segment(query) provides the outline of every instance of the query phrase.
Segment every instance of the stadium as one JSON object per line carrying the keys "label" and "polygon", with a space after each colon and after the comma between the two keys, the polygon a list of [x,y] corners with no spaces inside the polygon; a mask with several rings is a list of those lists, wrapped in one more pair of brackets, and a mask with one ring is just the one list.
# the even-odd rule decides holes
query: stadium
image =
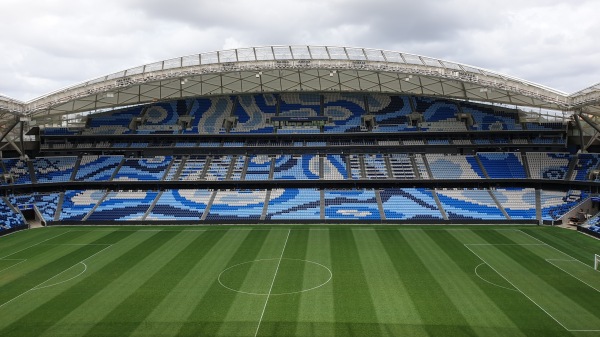
{"label": "stadium", "polygon": [[414,54],[362,48],[318,46],[267,46],[208,52],[143,65],[74,85],[26,102],[0,96],[1,139],[0,258],[0,335],[9,336],[597,336],[600,332],[600,275],[597,270],[600,232],[599,194],[600,180],[600,84],[572,94],[479,67]]}

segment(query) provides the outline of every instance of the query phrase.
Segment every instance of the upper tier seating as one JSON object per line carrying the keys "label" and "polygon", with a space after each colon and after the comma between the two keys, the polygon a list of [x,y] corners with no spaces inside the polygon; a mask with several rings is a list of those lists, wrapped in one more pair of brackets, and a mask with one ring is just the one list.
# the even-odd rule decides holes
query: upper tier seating
{"label": "upper tier seating", "polygon": [[389,156],[389,160],[392,173],[394,179],[418,179],[415,175],[411,161],[410,156],[407,154],[401,153],[403,154],[392,154]]}
{"label": "upper tier seating", "polygon": [[413,158],[415,163],[416,169],[421,179],[432,179],[428,171],[425,163],[425,159],[424,155],[420,154],[415,154]]}
{"label": "upper tier seating", "polygon": [[134,118],[139,116],[143,108],[138,106],[136,107],[113,111],[90,116],[88,119],[87,128],[83,130],[82,134],[87,135],[114,135],[131,133],[130,126]]}
{"label": "upper tier seating", "polygon": [[584,181],[588,180],[590,172],[595,169],[597,169],[600,164],[600,154],[580,153],[577,159],[577,163],[573,171],[572,175],[571,180],[580,181]]}
{"label": "upper tier seating", "polygon": [[456,121],[456,115],[459,111],[456,102],[448,100],[429,97],[415,96],[413,98],[416,111],[423,114],[423,117],[426,122],[451,121]]}
{"label": "upper tier seating", "polygon": [[482,171],[474,156],[470,155],[452,155],[431,153],[427,153],[426,156],[428,164],[434,179],[483,179],[485,176]]}
{"label": "upper tier seating", "polygon": [[107,181],[113,176],[114,172],[121,162],[124,156],[120,155],[109,156],[101,155],[103,156],[91,155],[83,155],[75,177],[75,181]]}
{"label": "upper tier seating", "polygon": [[388,175],[386,165],[382,154],[365,154],[363,157],[366,176],[367,179],[389,179]]}
{"label": "upper tier seating", "polygon": [[273,133],[273,126],[266,124],[267,119],[274,117],[277,111],[277,96],[273,94],[265,94],[263,95],[246,95],[238,96],[238,103],[233,113],[234,116],[237,117],[237,124],[234,129],[230,130],[230,133]]}
{"label": "upper tier seating", "polygon": [[373,190],[361,189],[363,190],[325,190],[324,196],[325,208],[325,219],[366,219],[375,220],[380,219],[380,215],[375,194]]}
{"label": "upper tier seating", "polygon": [[35,170],[36,180],[39,183],[68,182],[73,172],[77,159],[77,157],[47,157],[49,158],[39,157],[32,162]]}
{"label": "upper tier seating", "polygon": [[167,133],[179,133],[180,129],[178,122],[180,116],[187,114],[188,107],[187,105],[192,101],[180,100],[156,104],[146,107],[142,115],[142,124],[138,126],[136,130],[138,134]]}
{"label": "upper tier seating", "polygon": [[248,164],[245,176],[245,180],[268,180],[269,178],[270,171],[272,159],[269,155],[252,155],[248,160]]}
{"label": "upper tier seating", "polygon": [[300,219],[315,220],[320,219],[320,192],[318,189],[302,188],[286,188],[284,189],[272,189],[268,204],[267,213],[265,219],[270,220],[296,220]]}
{"label": "upper tier seating", "polygon": [[526,155],[530,173],[532,179],[547,179],[560,180],[564,179],[567,174],[569,167],[569,163],[571,159],[571,155],[567,153],[546,153],[528,152]]}
{"label": "upper tier seating", "polygon": [[275,158],[275,162],[273,179],[278,180],[278,179],[293,180],[306,180],[319,179],[319,157],[316,155],[302,155],[301,157],[289,155],[277,155]]}
{"label": "upper tier seating", "polygon": [[305,93],[282,93],[280,96],[280,109],[279,116],[284,117],[312,117],[321,115],[321,97],[319,94]]}
{"label": "upper tier seating", "polygon": [[190,129],[185,133],[191,133],[212,134],[225,133],[222,129],[224,120],[231,113],[233,106],[233,101],[231,97],[227,96],[209,98],[209,104],[206,99],[199,99],[194,103],[190,114],[193,118],[191,131]]}
{"label": "upper tier seating", "polygon": [[221,181],[226,179],[228,171],[232,161],[233,157],[232,155],[226,155],[222,156],[213,156],[208,169],[204,177],[205,180],[214,181]]}
{"label": "upper tier seating", "polygon": [[348,175],[346,166],[345,157],[337,154],[328,154],[323,161],[323,180],[343,180],[348,179]]}
{"label": "upper tier seating", "polygon": [[266,194],[266,190],[219,190],[216,195],[213,201],[206,219],[209,220],[259,220],[263,211]]}
{"label": "upper tier seating", "polygon": [[176,190],[168,189],[163,191],[150,213],[147,216],[145,220],[187,220],[196,221],[200,220],[207,206],[213,192],[208,190],[196,189],[189,189]]}
{"label": "upper tier seating", "polygon": [[156,157],[142,158],[126,158],[113,179],[116,181],[122,180],[129,181],[136,181],[140,180],[151,181],[161,181],[171,162],[173,156],[154,156]]}
{"label": "upper tier seating", "polygon": [[386,220],[439,220],[443,219],[441,214],[430,190],[422,188],[388,188],[380,191],[381,200]]}
{"label": "upper tier seating", "polygon": [[518,178],[523,179],[527,178],[520,153],[489,153],[481,152],[477,154],[489,177],[493,179],[498,178]]}
{"label": "upper tier seating", "polygon": [[86,221],[104,221],[141,220],[148,209],[158,194],[156,191],[115,191],[113,192],[109,192],[104,199],[87,219]]}
{"label": "upper tier seating", "polygon": [[536,218],[536,204],[535,189],[531,188],[500,188],[492,190],[492,192],[496,199],[500,203],[511,219],[531,220]]}
{"label": "upper tier seating", "polygon": [[29,169],[28,165],[26,161],[21,159],[2,159],[2,163],[5,169],[5,173],[10,174],[14,180],[14,184],[30,184],[32,183]]}
{"label": "upper tier seating", "polygon": [[371,114],[375,115],[375,120],[379,128],[377,132],[395,132],[408,128],[408,123],[406,116],[410,114],[412,110],[410,103],[410,97],[408,96],[385,95],[381,94],[371,94],[367,96],[369,110]]}
{"label": "upper tier seating", "polygon": [[203,171],[206,164],[207,156],[190,156],[186,161],[182,170],[179,176],[178,180],[187,181],[200,180],[202,177]]}
{"label": "upper tier seating", "polygon": [[325,116],[329,118],[330,122],[325,126],[324,131],[329,132],[341,133],[346,132],[360,132],[361,118],[365,113],[365,104],[363,95],[353,94],[344,94],[332,93],[323,95]]}
{"label": "upper tier seating", "polygon": [[487,190],[475,189],[446,189],[435,191],[441,204],[446,213],[449,220],[461,219],[503,220],[506,218],[493,199]]}
{"label": "upper tier seating", "polygon": [[468,113],[472,115],[474,121],[473,130],[521,130],[522,128],[520,124],[518,124],[519,118],[517,111],[508,111],[497,108],[493,108],[490,106],[465,102],[460,102],[462,113]]}

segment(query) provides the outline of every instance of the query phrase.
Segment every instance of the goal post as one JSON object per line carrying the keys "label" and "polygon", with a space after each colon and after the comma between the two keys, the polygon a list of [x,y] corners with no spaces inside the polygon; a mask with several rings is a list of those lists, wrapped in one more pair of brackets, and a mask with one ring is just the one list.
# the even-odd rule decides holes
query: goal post
{"label": "goal post", "polygon": [[598,268],[600,264],[600,255],[596,254],[594,254],[594,270],[598,270]]}

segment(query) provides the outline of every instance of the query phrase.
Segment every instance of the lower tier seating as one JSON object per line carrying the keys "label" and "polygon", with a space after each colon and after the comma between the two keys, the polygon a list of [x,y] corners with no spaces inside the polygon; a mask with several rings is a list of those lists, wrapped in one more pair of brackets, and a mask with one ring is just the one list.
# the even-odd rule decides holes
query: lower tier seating
{"label": "lower tier seating", "polygon": [[129,190],[114,191],[92,190],[68,190],[62,193],[26,194],[0,198],[0,215],[5,229],[25,225],[19,210],[35,207],[46,222],[61,221],[94,223],[140,221],[188,221],[195,223],[202,221],[218,222],[271,221],[335,220],[396,221],[492,221],[515,220],[538,221],[538,213],[543,221],[555,221],[574,208],[589,197],[587,193],[577,190],[567,192],[542,190],[538,191],[532,188],[462,189],[393,188],[375,189],[356,189],[277,188],[270,190],[260,189],[232,190],[188,189],[168,189],[163,191]]}

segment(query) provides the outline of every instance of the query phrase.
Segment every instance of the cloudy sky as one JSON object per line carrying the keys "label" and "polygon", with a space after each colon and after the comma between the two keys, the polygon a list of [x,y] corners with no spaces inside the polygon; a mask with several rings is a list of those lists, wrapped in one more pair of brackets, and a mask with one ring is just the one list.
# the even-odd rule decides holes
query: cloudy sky
{"label": "cloudy sky", "polygon": [[600,0],[361,0],[144,0],[1,0],[0,5],[0,33],[0,94],[26,101],[55,90],[97,77],[150,62],[209,51],[252,46],[298,44],[364,47],[393,50],[440,58],[482,67],[532,81],[570,93],[600,82]]}

